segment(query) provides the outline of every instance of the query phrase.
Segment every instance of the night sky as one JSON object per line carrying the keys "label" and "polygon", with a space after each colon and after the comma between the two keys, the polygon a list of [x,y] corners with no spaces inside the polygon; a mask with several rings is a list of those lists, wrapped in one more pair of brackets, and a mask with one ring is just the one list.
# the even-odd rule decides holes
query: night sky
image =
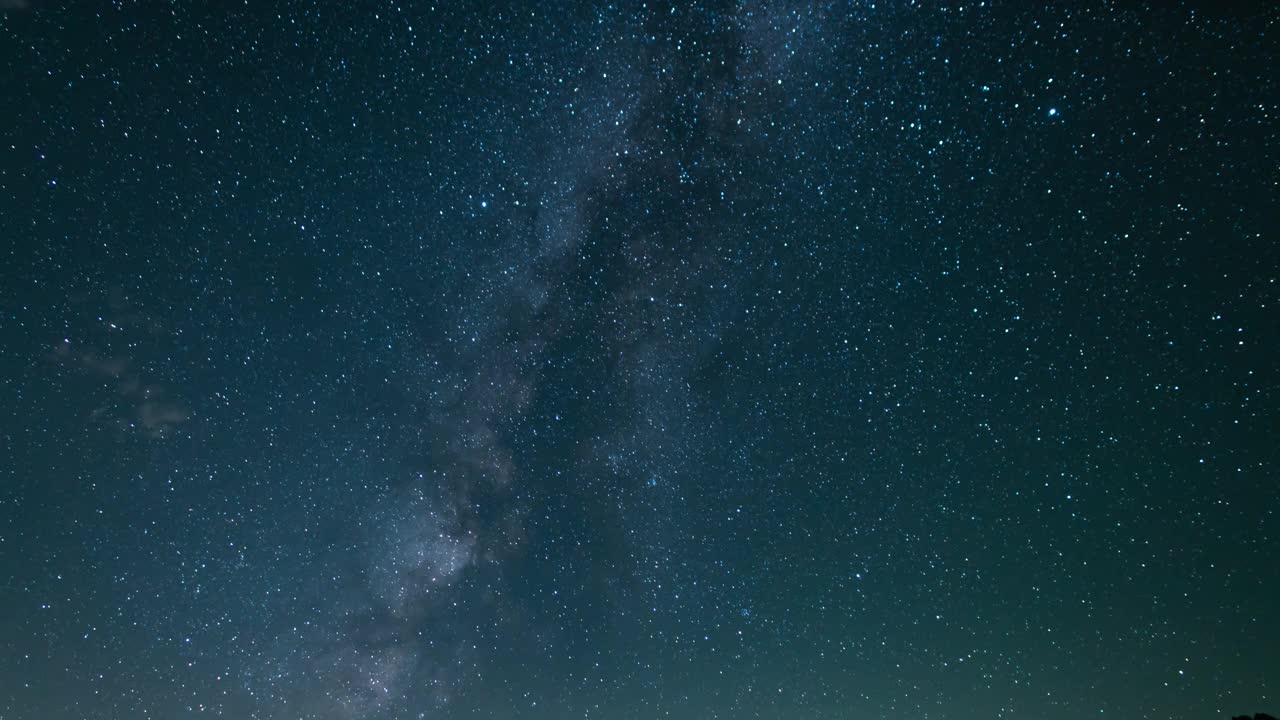
{"label": "night sky", "polygon": [[4,0],[0,25],[0,719],[225,718],[257,720],[558,719],[1209,718],[1280,709],[1280,141],[1280,12],[1274,4],[996,3],[758,1],[686,3],[51,2]]}

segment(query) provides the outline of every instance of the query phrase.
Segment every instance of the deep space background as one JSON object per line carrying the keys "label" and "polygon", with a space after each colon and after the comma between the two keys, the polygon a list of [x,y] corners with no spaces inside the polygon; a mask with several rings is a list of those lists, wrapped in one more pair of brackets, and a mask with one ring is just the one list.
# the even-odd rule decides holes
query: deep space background
{"label": "deep space background", "polygon": [[0,719],[219,717],[257,719],[545,718],[549,719],[1208,718],[1280,708],[1280,481],[1277,8],[1273,3],[769,2],[3,2],[0,25]]}

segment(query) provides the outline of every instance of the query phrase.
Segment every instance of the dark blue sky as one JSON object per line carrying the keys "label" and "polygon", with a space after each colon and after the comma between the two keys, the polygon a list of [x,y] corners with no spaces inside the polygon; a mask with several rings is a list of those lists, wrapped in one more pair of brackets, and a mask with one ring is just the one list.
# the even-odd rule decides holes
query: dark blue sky
{"label": "dark blue sky", "polygon": [[0,714],[7,718],[537,719],[1206,718],[1277,709],[1278,387],[1277,12],[1266,4],[1188,5],[855,2],[587,3],[29,3],[0,10],[0,575]]}

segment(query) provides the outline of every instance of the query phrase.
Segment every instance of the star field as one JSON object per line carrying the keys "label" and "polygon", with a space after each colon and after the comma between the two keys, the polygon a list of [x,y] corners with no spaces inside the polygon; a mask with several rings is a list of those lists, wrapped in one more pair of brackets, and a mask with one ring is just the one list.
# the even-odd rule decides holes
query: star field
{"label": "star field", "polygon": [[0,617],[0,718],[526,719],[1217,718],[1280,708],[1278,397],[1277,11],[1266,4],[824,2],[568,3],[60,3],[0,1]]}

